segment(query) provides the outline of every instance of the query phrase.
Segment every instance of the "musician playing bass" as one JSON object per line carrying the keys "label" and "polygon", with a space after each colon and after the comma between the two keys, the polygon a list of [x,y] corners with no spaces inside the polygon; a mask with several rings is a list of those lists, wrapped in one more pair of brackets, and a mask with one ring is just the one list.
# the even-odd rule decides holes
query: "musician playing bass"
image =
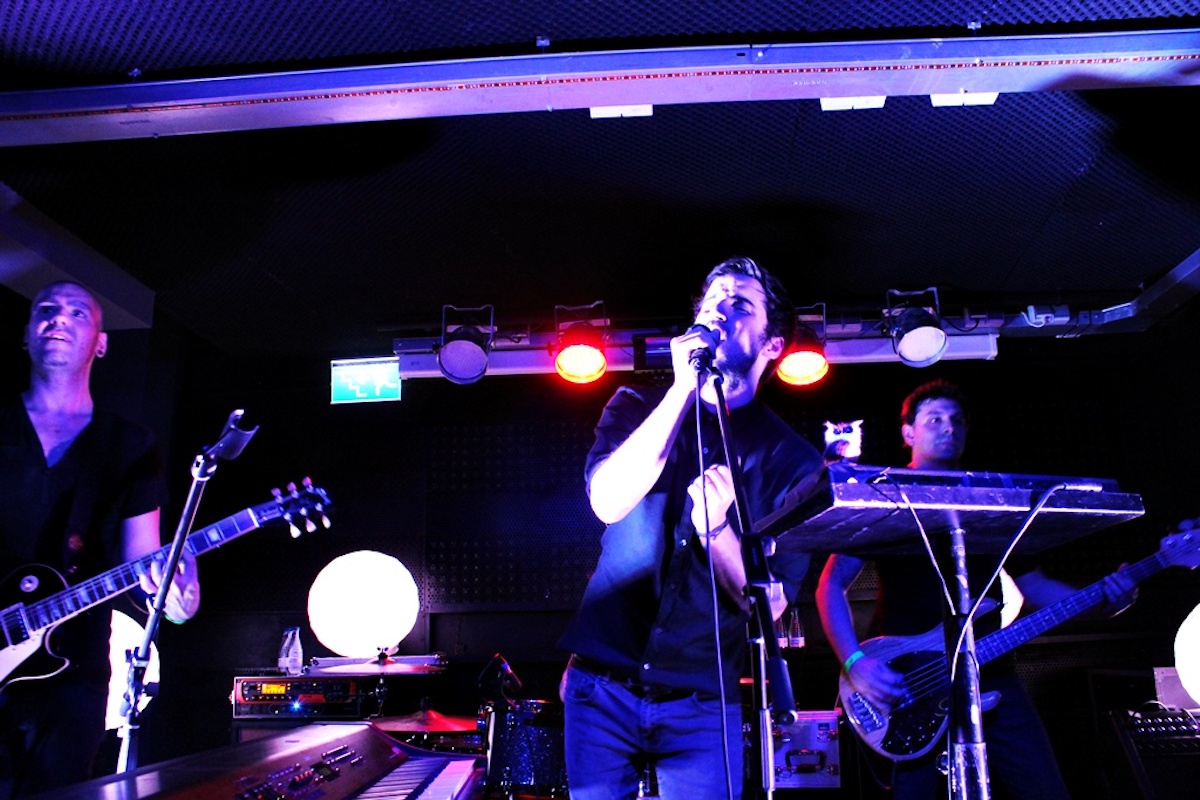
{"label": "musician playing bass", "polygon": [[[109,344],[98,301],[84,286],[62,281],[43,288],[34,298],[23,341],[30,360],[30,385],[20,396],[0,399],[0,574],[7,574],[34,561],[53,567],[73,584],[116,565],[138,558],[160,548],[159,510],[165,495],[159,461],[151,434],[139,425],[94,407],[89,379],[95,358],[104,358]],[[41,665],[53,674],[63,664],[43,651],[32,655],[7,677],[0,695],[0,797],[24,796],[86,780],[102,739],[109,678],[109,608],[100,605],[60,624],[48,643],[54,654],[68,658],[69,666],[54,675],[33,679]],[[169,619],[182,623],[196,613],[201,599],[194,557],[185,555],[164,606]],[[45,596],[64,587],[9,586],[1,608],[23,599],[36,587]],[[141,580],[141,588],[152,595],[162,575],[157,571]],[[3,656],[14,661],[11,645]]]}
{"label": "musician playing bass", "polygon": [[[1069,795],[1044,729],[1032,701],[1018,678],[1011,655],[982,666],[980,693],[1000,692],[1000,702],[983,717],[990,777],[1000,796],[1029,800],[1033,798],[1065,798]],[[863,654],[845,593],[864,565],[863,559],[837,553],[829,559],[820,578],[816,598],[822,625],[853,689],[879,708],[892,709],[909,699],[902,676],[882,660]],[[934,380],[919,387],[905,399],[901,412],[901,435],[911,452],[910,469],[958,471],[968,432],[967,408],[961,389],[948,381]],[[941,583],[926,555],[895,555],[875,559],[879,583],[872,635],[915,636],[941,625],[947,604]],[[935,746],[923,756],[896,760],[891,782],[893,799],[925,800],[946,794],[935,761],[943,747]],[[1028,608],[1052,604],[1076,591],[1026,563],[1010,560],[1009,565]],[[1136,584],[1119,572],[1104,579],[1105,613],[1114,614],[1129,606],[1136,597]],[[996,568],[995,556],[968,556],[968,571],[974,597]],[[997,628],[999,614],[993,613],[976,621],[977,637]],[[1000,581],[995,582],[993,593],[999,601]],[[943,566],[943,572],[952,579],[953,569]]]}

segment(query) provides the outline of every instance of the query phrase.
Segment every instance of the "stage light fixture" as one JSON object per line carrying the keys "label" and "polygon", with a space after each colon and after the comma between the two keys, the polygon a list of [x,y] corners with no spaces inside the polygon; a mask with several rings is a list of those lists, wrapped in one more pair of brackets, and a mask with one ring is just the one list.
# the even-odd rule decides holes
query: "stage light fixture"
{"label": "stage light fixture", "polygon": [[461,308],[450,305],[443,305],[442,340],[437,352],[437,360],[439,368],[444,377],[457,384],[470,384],[479,380],[487,371],[494,333],[494,307],[490,304],[474,308]]}
{"label": "stage light fixture", "polygon": [[559,376],[572,383],[587,384],[599,379],[607,371],[607,359],[604,346],[604,331],[608,322],[603,317],[602,300],[587,306],[555,306],[556,329],[559,334],[554,361],[555,369]]}
{"label": "stage light fixture", "polygon": [[819,303],[812,306],[797,309],[797,327],[794,340],[776,367],[776,373],[781,381],[790,385],[800,386],[811,385],[821,380],[829,372],[829,363],[825,353],[824,341],[826,328],[825,319],[825,303]]}
{"label": "stage light fixture", "polygon": [[782,381],[790,385],[802,386],[814,384],[824,378],[829,370],[829,365],[819,344],[813,348],[792,350],[781,360],[776,372]]}
{"label": "stage light fixture", "polygon": [[[586,307],[556,306],[553,326],[546,320],[493,326],[491,305],[476,309],[444,308],[442,331],[432,321],[422,325],[423,334],[393,339],[393,358],[380,359],[346,359],[332,362],[332,402],[361,402],[400,398],[400,379],[436,378],[468,383],[487,375],[528,375],[558,373],[565,380],[584,384],[616,371],[658,372],[672,369],[670,343],[682,330],[679,325],[613,326],[599,301]],[[996,359],[997,343],[1005,324],[1026,329],[1030,324],[1023,314],[1014,324],[999,312],[968,316],[964,309],[962,327],[947,317],[943,331],[935,290],[910,293],[920,300],[906,300],[900,292],[890,291],[887,306],[872,317],[857,311],[841,311],[826,320],[825,303],[794,308],[799,337],[775,366],[781,380],[797,386],[821,379],[826,365],[902,362],[921,367],[937,360]],[[920,343],[922,333],[933,340],[932,352],[911,346]],[[815,360],[815,367],[798,369],[793,363],[804,358]],[[451,312],[477,312],[453,324]],[[926,323],[923,333],[913,321]],[[369,374],[359,370],[360,366],[373,368]]]}
{"label": "stage light fixture", "polygon": [[[885,321],[894,351],[903,363],[915,367],[925,367],[937,362],[945,354],[949,339],[940,322],[940,311],[936,288],[931,288],[923,291],[911,292],[888,290],[887,295],[888,306]],[[899,299],[899,303],[893,303],[893,298]]]}
{"label": "stage light fixture", "polygon": [[600,331],[586,322],[580,322],[572,325],[560,336],[557,353],[555,357],[555,371],[568,382],[583,384],[590,383],[600,378],[608,368]]}

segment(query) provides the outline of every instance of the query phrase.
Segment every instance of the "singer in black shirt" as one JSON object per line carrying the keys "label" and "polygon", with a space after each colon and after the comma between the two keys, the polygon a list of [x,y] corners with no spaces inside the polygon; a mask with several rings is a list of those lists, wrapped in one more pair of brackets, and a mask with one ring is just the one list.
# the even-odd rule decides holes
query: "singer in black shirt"
{"label": "singer in black shirt", "polygon": [[[742,725],[738,684],[744,665],[749,606],[739,536],[731,526],[733,489],[714,413],[716,397],[709,372],[700,393],[700,420],[696,423],[697,363],[721,375],[730,418],[731,437],[741,460],[749,517],[754,520],[777,508],[789,491],[822,468],[821,455],[754,397],[760,380],[783,353],[792,331],[794,312],[777,280],[749,259],[731,259],[710,272],[696,309],[697,328],[671,341],[674,380],[669,387],[619,390],[604,409],[585,471],[590,501],[597,516],[607,523],[601,556],[577,615],[560,644],[573,654],[565,679],[565,749],[572,800],[636,797],[644,766],[653,765],[663,800],[741,797]],[[808,565],[808,555],[792,553],[770,559],[771,577],[783,587],[770,598],[773,616],[778,617],[797,591]],[[710,576],[710,556],[717,583]]]}

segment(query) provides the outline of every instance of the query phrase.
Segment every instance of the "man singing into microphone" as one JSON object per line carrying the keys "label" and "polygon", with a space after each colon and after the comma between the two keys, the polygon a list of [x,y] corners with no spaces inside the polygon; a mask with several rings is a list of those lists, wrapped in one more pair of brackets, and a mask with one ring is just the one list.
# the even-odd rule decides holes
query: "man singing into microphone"
{"label": "man singing into microphone", "polygon": [[[591,506],[606,526],[600,559],[561,646],[573,653],[565,678],[565,748],[571,800],[635,798],[646,767],[652,768],[663,800],[740,797],[742,784],[742,722],[738,684],[745,662],[745,644],[750,608],[735,509],[733,480],[724,455],[715,408],[714,378],[719,375],[730,416],[731,445],[741,461],[748,518],[757,520],[777,507],[793,487],[822,468],[821,455],[754,397],[760,380],[784,351],[794,327],[794,310],[778,280],[747,257],[724,261],[709,273],[695,308],[696,328],[671,341],[673,380],[667,387],[624,387],[606,404],[584,469]],[[808,565],[807,554],[781,554],[770,559],[771,580],[782,584],[781,591],[767,592],[776,618],[795,595]]]}

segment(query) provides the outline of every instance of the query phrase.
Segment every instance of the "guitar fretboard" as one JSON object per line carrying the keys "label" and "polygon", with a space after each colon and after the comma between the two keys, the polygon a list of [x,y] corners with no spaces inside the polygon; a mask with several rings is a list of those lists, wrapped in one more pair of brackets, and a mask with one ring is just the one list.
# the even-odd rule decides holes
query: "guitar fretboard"
{"label": "guitar fretboard", "polygon": [[[130,589],[139,582],[142,575],[149,574],[151,562],[156,561],[164,565],[171,551],[168,545],[137,560],[121,565],[42,600],[25,606],[26,628],[33,631],[44,629],[60,621],[75,615]],[[191,534],[185,541],[185,549],[194,555],[201,555],[245,533],[256,529],[266,522],[282,514],[277,503],[269,503],[251,509],[247,509]]]}
{"label": "guitar fretboard", "polygon": [[[979,663],[986,663],[1064,622],[1104,602],[1103,580],[1090,585],[1062,600],[1013,623],[1007,627],[981,638],[977,644],[976,650]],[[1158,552],[1126,568],[1125,573],[1136,585],[1170,565],[1162,553]]]}

